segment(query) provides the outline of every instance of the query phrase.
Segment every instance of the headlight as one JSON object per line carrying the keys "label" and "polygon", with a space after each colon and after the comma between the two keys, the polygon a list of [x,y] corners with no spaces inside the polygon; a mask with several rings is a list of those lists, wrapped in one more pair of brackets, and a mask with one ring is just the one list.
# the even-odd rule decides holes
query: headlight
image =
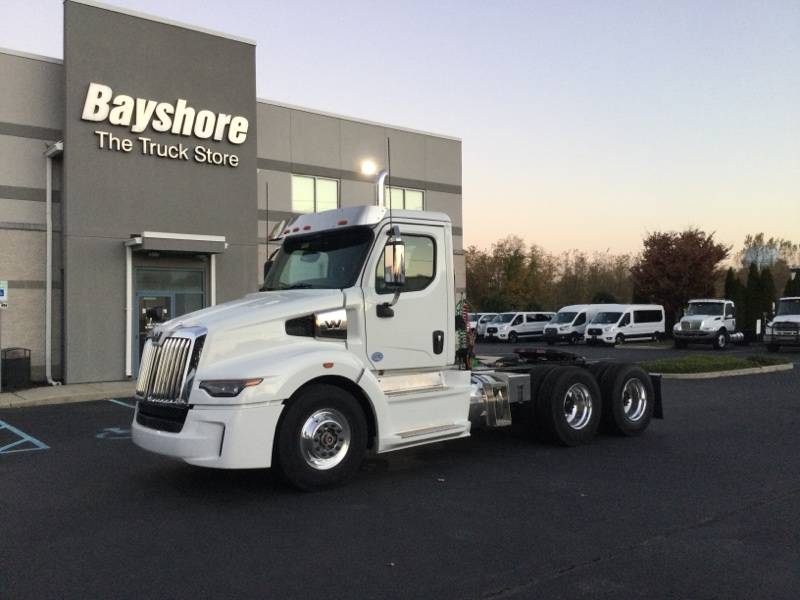
{"label": "headlight", "polygon": [[703,323],[700,328],[705,331],[713,331],[715,328],[715,324],[707,324]]}
{"label": "headlight", "polygon": [[247,387],[256,386],[262,382],[263,378],[252,378],[254,379],[234,380],[210,380],[202,381],[199,387],[205,391],[210,395],[216,397],[236,397],[241,391]]}
{"label": "headlight", "polygon": [[681,324],[682,323],[678,322],[673,326],[673,331],[677,331],[681,330]]}
{"label": "headlight", "polygon": [[569,327],[569,325],[562,325],[564,326],[559,326],[559,331],[566,331]]}

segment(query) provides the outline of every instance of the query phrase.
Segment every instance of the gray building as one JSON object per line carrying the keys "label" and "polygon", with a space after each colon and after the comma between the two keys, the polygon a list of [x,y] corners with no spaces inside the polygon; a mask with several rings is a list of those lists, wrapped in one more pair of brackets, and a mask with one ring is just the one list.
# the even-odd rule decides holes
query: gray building
{"label": "gray building", "polygon": [[462,245],[461,140],[256,98],[254,42],[83,0],[64,1],[64,61],[0,48],[0,280],[9,281],[8,306],[0,313],[0,346],[31,348],[33,379],[45,380],[49,352],[52,377],[70,383],[121,380],[135,375],[143,337],[155,322],[257,291],[270,248],[266,237],[275,224],[302,212],[376,203],[375,177],[361,174],[365,162],[384,169],[389,141],[391,150],[391,174],[387,196],[395,207],[446,212],[453,220],[457,291],[466,287]]}

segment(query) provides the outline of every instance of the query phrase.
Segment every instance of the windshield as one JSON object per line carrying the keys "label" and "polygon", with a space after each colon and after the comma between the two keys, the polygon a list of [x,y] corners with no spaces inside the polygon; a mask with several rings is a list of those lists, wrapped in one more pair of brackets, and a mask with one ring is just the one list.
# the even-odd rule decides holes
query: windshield
{"label": "windshield", "polygon": [[689,304],[685,315],[692,315],[715,316],[723,315],[724,304],[720,302],[696,302]]}
{"label": "windshield", "polygon": [[351,227],[305,235],[292,236],[286,239],[276,254],[266,275],[263,290],[299,289],[303,288],[326,289],[341,289],[354,286],[373,238],[372,228],[366,227]]}
{"label": "windshield", "polygon": [[592,321],[592,323],[597,324],[616,324],[622,316],[622,312],[599,312]]}
{"label": "windshield", "polygon": [[778,316],[791,315],[800,315],[800,299],[786,299],[779,302],[777,313]]}
{"label": "windshield", "polygon": [[507,323],[511,321],[514,317],[516,313],[503,313],[498,315],[490,322],[495,323]]}
{"label": "windshield", "polygon": [[570,323],[574,320],[577,314],[576,312],[559,312],[551,322],[563,324]]}
{"label": "windshield", "polygon": [[491,322],[496,316],[496,314],[488,314],[481,317],[479,323],[484,323]]}

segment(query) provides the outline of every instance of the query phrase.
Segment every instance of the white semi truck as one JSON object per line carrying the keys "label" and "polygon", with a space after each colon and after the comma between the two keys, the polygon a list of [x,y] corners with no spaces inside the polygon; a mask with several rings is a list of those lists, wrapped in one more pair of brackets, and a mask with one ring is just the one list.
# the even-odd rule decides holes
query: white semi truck
{"label": "white semi truck", "polygon": [[769,352],[777,352],[781,346],[800,346],[800,297],[784,297],[779,300],[775,316],[765,327],[764,341]]}
{"label": "white semi truck", "polygon": [[281,244],[268,269],[262,292],[174,319],[158,326],[144,346],[136,392],[137,404],[132,426],[132,439],[139,447],[195,465],[232,469],[273,467],[299,489],[314,490],[340,483],[356,473],[366,453],[380,453],[467,436],[474,427],[512,427],[522,434],[539,436],[569,446],[590,442],[600,425],[621,435],[637,435],[646,429],[652,417],[661,417],[660,379],[631,364],[589,363],[577,356],[551,350],[520,354],[491,370],[471,371],[457,357],[453,245],[450,219],[445,214],[417,211],[392,211],[373,205],[299,216],[277,236]]}
{"label": "white semi truck", "polygon": [[692,299],[685,310],[683,316],[673,327],[674,344],[676,348],[686,348],[689,343],[711,343],[715,349],[724,350],[730,342],[741,342],[745,339],[743,333],[736,331],[736,318],[734,301],[725,299]]}

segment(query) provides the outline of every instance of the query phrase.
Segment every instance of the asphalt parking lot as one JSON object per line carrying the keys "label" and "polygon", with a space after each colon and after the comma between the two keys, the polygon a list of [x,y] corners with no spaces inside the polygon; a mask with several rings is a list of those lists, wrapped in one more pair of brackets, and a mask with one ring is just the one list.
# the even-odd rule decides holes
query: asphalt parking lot
{"label": "asphalt parking lot", "polygon": [[[307,495],[287,489],[268,472],[203,470],[144,452],[129,442],[131,407],[128,399],[0,411],[0,446],[18,450],[0,454],[0,598],[9,598],[423,598],[798,598],[800,591],[800,455],[796,449],[800,422],[800,371],[701,381],[664,381],[665,421],[655,421],[642,437],[630,440],[600,435],[591,446],[564,449],[518,439],[503,431],[478,431],[471,438],[369,458],[358,477],[343,488]],[[628,352],[661,354],[669,351],[580,347],[576,351],[625,358]]]}

